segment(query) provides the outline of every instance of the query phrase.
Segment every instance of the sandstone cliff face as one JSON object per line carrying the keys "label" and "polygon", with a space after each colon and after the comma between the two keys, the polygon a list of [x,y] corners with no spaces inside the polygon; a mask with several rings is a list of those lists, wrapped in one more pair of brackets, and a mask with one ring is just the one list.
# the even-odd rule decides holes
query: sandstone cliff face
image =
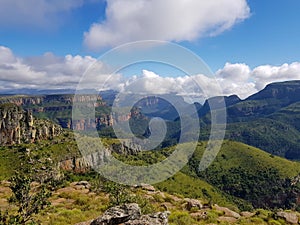
{"label": "sandstone cliff face", "polygon": [[111,114],[106,114],[108,115],[103,115],[99,117],[94,118],[90,118],[78,119],[80,120],[72,119],[74,120],[69,119],[67,123],[69,127],[67,127],[67,128],[79,131],[81,131],[99,128],[104,127],[109,127],[113,126],[115,120]]}
{"label": "sandstone cliff face", "polygon": [[0,145],[10,145],[24,143],[33,143],[39,140],[50,139],[60,134],[62,131],[61,127],[52,123],[48,121],[40,120],[35,120],[33,117],[32,112],[28,110],[24,111],[21,107],[10,103],[0,105]]}
{"label": "sandstone cliff face", "polygon": [[82,158],[73,158],[65,160],[64,160],[58,163],[59,170],[60,169],[64,171],[79,173],[85,173],[89,171],[90,171],[91,168],[88,162]]}
{"label": "sandstone cliff face", "polygon": [[0,97],[0,102],[1,104],[6,103],[12,103],[17,105],[26,108],[26,106],[35,105],[43,105],[47,104],[52,105],[50,104],[55,105],[55,103],[65,104],[66,105],[70,104],[70,105],[74,102],[96,102],[95,107],[106,105],[107,104],[103,101],[101,96],[89,95],[75,95],[77,96],[67,94],[65,95],[54,95],[28,96],[24,95]]}
{"label": "sandstone cliff face", "polygon": [[128,141],[124,141],[124,142],[118,144],[114,144],[111,146],[93,153],[86,155],[83,157],[75,157],[69,158],[60,162],[59,162],[58,166],[60,170],[78,173],[84,173],[89,171],[93,168],[95,168],[100,165],[103,164],[108,161],[108,158],[111,157],[112,153],[115,153],[125,155],[135,155],[142,151],[140,146],[138,144],[132,143]]}

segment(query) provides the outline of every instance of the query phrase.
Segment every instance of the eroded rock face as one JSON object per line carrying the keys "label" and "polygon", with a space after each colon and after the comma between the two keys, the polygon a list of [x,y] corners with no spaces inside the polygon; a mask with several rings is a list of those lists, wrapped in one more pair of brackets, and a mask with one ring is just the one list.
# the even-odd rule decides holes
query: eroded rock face
{"label": "eroded rock face", "polygon": [[67,159],[60,162],[59,162],[58,166],[61,170],[70,172],[81,173],[85,173],[89,171],[90,171],[91,168],[88,162],[82,158],[70,158],[72,159]]}
{"label": "eroded rock face", "polygon": [[117,206],[109,209],[101,216],[98,218],[94,220],[76,224],[79,225],[124,225],[168,225],[168,217],[170,213],[168,212],[162,212],[146,215],[141,215],[141,211],[139,206],[135,203],[130,203],[132,204],[125,204],[121,206]]}
{"label": "eroded rock face", "polygon": [[111,147],[113,152],[120,154],[127,155],[135,155],[141,152],[141,146],[135,143],[128,141],[124,141],[118,144],[113,144]]}
{"label": "eroded rock face", "polygon": [[33,143],[40,140],[50,139],[60,134],[62,131],[61,127],[50,122],[51,121],[38,120],[34,120],[33,116],[31,111],[25,111],[19,106],[10,103],[0,104],[0,145],[10,145],[24,143]]}
{"label": "eroded rock face", "polygon": [[97,151],[84,155],[84,157],[75,157],[66,159],[60,162],[59,162],[58,166],[61,170],[66,171],[68,171],[78,173],[83,173],[87,172],[91,170],[91,168],[97,168],[98,166],[108,162],[110,157],[111,157],[112,153],[114,153],[126,155],[134,155],[138,154],[141,150],[141,146],[135,144],[128,141],[125,141],[118,144],[114,144],[110,147],[106,147]]}

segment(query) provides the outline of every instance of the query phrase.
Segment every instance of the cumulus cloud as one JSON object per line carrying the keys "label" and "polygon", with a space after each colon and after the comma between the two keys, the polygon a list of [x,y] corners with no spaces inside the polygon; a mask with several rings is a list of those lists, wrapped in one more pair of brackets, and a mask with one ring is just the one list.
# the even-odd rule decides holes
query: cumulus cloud
{"label": "cumulus cloud", "polygon": [[106,20],[99,23],[95,23],[90,27],[89,31],[84,34],[84,42],[89,48],[94,50],[109,46],[114,46],[125,42],[149,39],[173,41],[192,41],[204,36],[216,35],[230,28],[238,22],[243,20],[249,17],[250,11],[246,0],[218,0],[210,1],[188,0],[134,0],[107,0],[106,16]]}
{"label": "cumulus cloud", "polygon": [[300,78],[300,62],[295,62],[291,64],[284,64],[280,66],[263,65],[256,68],[252,71],[252,75],[255,80],[255,85],[257,90],[258,89],[259,90],[263,88],[268,84],[272,82],[279,82],[287,80],[299,80]]}
{"label": "cumulus cloud", "polygon": [[88,56],[84,57],[80,56],[74,56],[68,55],[64,57],[59,57],[55,56],[51,53],[47,53],[44,55],[39,57],[23,58],[16,57],[9,48],[1,46],[0,49],[0,80],[2,83],[2,88],[7,89],[8,87],[25,88],[60,88],[64,87],[66,88],[75,87],[75,85],[79,80],[86,69],[91,65],[96,62],[96,59]]}
{"label": "cumulus cloud", "polygon": [[58,57],[51,53],[46,53],[42,56],[26,58],[17,57],[9,48],[0,46],[0,90],[27,88],[40,89],[75,89],[84,74],[87,74],[80,87],[88,89],[92,88],[104,90],[105,89],[111,89],[125,92],[143,94],[166,94],[173,93],[184,97],[189,101],[196,99],[202,101],[207,98],[217,95],[229,95],[236,94],[242,98],[245,98],[261,90],[269,83],[290,80],[300,80],[300,62],[295,62],[291,64],[284,64],[280,66],[264,65],[251,69],[247,64],[234,64],[226,63],[224,67],[216,72],[215,78],[199,74],[189,76],[171,77],[166,77],[144,69],[140,74],[129,77],[121,74],[110,74],[114,69],[107,65],[90,56],[78,56],[67,55],[63,57]]}
{"label": "cumulus cloud", "polygon": [[24,1],[16,0],[0,0],[0,25],[4,26],[21,25],[25,25],[42,27],[47,26],[53,24],[62,23],[59,19],[62,14],[70,11],[76,8],[80,7],[88,2],[97,1],[97,0],[42,0],[28,0]]}
{"label": "cumulus cloud", "polygon": [[238,94],[241,98],[245,98],[254,93],[261,90],[268,84],[275,82],[279,82],[291,80],[300,80],[300,62],[295,62],[291,64],[284,64],[280,66],[264,65],[255,68],[251,70],[248,65],[242,64],[234,64],[226,63],[223,69],[218,70],[216,74],[217,79],[222,86],[223,91],[225,95],[234,94]]}

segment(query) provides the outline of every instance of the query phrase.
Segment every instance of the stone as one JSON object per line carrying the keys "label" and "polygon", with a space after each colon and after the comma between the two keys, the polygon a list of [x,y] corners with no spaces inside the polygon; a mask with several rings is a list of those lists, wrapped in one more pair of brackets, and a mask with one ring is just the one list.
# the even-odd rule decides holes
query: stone
{"label": "stone", "polygon": [[193,199],[184,199],[187,201],[186,208],[189,212],[192,208],[201,209],[203,208],[203,206],[199,200]]}
{"label": "stone", "polygon": [[167,211],[165,212],[161,212],[148,215],[144,215],[140,217],[140,219],[135,220],[131,220],[127,222],[124,223],[124,225],[168,225],[168,217],[170,214],[171,213]]}
{"label": "stone", "polygon": [[137,203],[132,203],[130,204],[125,204],[121,206],[117,206],[109,209],[100,217],[91,222],[91,225],[114,225],[121,224],[127,222],[131,220],[139,219],[141,215],[141,211]]}
{"label": "stone", "polygon": [[119,206],[113,207],[107,210],[103,215],[98,218],[94,220],[83,222],[76,224],[77,225],[168,225],[168,217],[171,213],[168,211],[155,213],[147,215],[141,215],[141,211],[137,203],[132,203],[130,204],[125,204],[121,206]]}
{"label": "stone", "polygon": [[285,219],[286,221],[287,222],[293,224],[298,224],[299,220],[297,214],[295,213],[289,212],[285,212],[281,211],[283,212],[277,212],[277,216]]}
{"label": "stone", "polygon": [[246,218],[249,218],[254,216],[256,214],[254,213],[245,211],[240,213],[241,215],[242,216]]}
{"label": "stone", "polygon": [[76,186],[82,186],[87,189],[90,189],[91,188],[91,184],[87,181],[80,181],[76,183]]}
{"label": "stone", "polygon": [[221,207],[217,205],[214,205],[214,207],[216,210],[224,212],[224,215],[228,217],[232,217],[238,219],[240,218],[240,214],[238,214],[238,213],[231,210],[225,207]]}
{"label": "stone", "polygon": [[197,220],[203,220],[207,219],[207,212],[205,211],[197,211],[199,212],[192,213],[189,215]]}
{"label": "stone", "polygon": [[153,185],[145,184],[141,184],[140,187],[144,190],[151,192],[155,192],[156,191],[155,187],[151,186]]}

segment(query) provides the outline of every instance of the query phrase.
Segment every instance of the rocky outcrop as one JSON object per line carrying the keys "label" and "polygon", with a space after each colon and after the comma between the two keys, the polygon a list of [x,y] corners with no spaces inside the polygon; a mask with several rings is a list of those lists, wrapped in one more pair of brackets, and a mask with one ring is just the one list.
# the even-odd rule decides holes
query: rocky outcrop
{"label": "rocky outcrop", "polygon": [[[64,95],[52,95],[30,96],[21,95],[17,96],[10,96],[0,97],[0,104],[11,103],[21,107],[25,109],[30,109],[34,115],[38,115],[42,113],[61,125],[64,128],[72,128],[74,127],[78,130],[85,130],[90,128],[94,128],[102,126],[112,126],[113,122],[110,115],[103,115],[93,119],[89,120],[74,120],[72,125],[72,115],[73,103],[75,103],[79,108],[82,104],[82,107],[86,107],[87,105],[92,108],[106,106],[106,102],[103,101],[101,96],[97,95],[87,95],[89,94],[75,95],[66,94]],[[60,118],[61,115],[69,115],[68,117],[64,116]]]}
{"label": "rocky outcrop", "polygon": [[162,212],[146,215],[141,215],[141,210],[137,203],[132,203],[130,204],[125,204],[121,206],[117,206],[109,209],[101,216],[94,220],[81,223],[77,224],[78,225],[122,225],[120,224],[129,225],[168,225],[168,220],[169,212]]}
{"label": "rocky outcrop", "polygon": [[135,220],[131,220],[127,222],[124,223],[124,225],[168,225],[168,217],[170,214],[171,213],[167,211],[165,212],[160,212],[148,215],[144,215],[140,217],[141,218]]}
{"label": "rocky outcrop", "polygon": [[39,140],[51,139],[56,136],[60,134],[62,131],[61,127],[52,123],[53,122],[42,120],[35,120],[30,110],[24,111],[21,107],[14,104],[7,103],[0,105],[0,145],[10,145],[24,143],[33,143]]}
{"label": "rocky outcrop", "polygon": [[118,154],[129,155],[134,155],[138,154],[142,150],[140,145],[137,144],[133,142],[129,141],[123,141],[123,142],[116,144],[112,144],[111,149],[112,147],[112,152],[114,152]]}
{"label": "rocky outcrop", "polygon": [[195,199],[187,199],[189,198],[185,199],[187,203],[186,204],[186,208],[189,212],[190,211],[193,209],[202,209],[203,207],[203,206],[199,200]]}
{"label": "rocky outcrop", "polygon": [[64,160],[58,163],[58,166],[61,170],[70,172],[81,173],[85,173],[89,171],[90,171],[91,167],[87,161],[82,158],[75,158],[75,157],[73,158]]}
{"label": "rocky outcrop", "polygon": [[109,127],[113,126],[115,120],[111,114],[107,114],[95,118],[91,118],[73,119],[74,120],[69,119],[68,121],[69,127],[66,128],[74,129],[72,130],[82,131],[99,128],[104,127]]}
{"label": "rocky outcrop", "polygon": [[106,105],[107,104],[103,101],[101,96],[92,95],[84,94],[80,95],[62,94],[58,94],[56,95],[52,95],[30,96],[23,95],[11,96],[0,97],[0,102],[1,104],[6,103],[12,103],[22,107],[26,108],[26,106],[38,105],[42,106],[43,105],[55,105],[58,103],[67,105],[71,105],[74,102],[80,103],[83,102],[85,103],[90,102],[95,102],[95,107]]}
{"label": "rocky outcrop", "polygon": [[221,207],[215,204],[214,207],[216,210],[224,212],[224,216],[227,217],[232,217],[238,219],[241,217],[239,213],[233,211],[225,207]]}
{"label": "rocky outcrop", "polygon": [[78,173],[83,173],[87,172],[91,170],[91,168],[95,168],[104,163],[107,162],[112,153],[114,153],[126,155],[135,155],[141,152],[141,146],[140,146],[129,141],[123,141],[123,142],[116,144],[112,144],[112,146],[110,147],[105,148],[96,152],[88,154],[83,157],[74,157],[66,159],[60,162],[59,162],[58,166],[61,170],[66,171]]}

